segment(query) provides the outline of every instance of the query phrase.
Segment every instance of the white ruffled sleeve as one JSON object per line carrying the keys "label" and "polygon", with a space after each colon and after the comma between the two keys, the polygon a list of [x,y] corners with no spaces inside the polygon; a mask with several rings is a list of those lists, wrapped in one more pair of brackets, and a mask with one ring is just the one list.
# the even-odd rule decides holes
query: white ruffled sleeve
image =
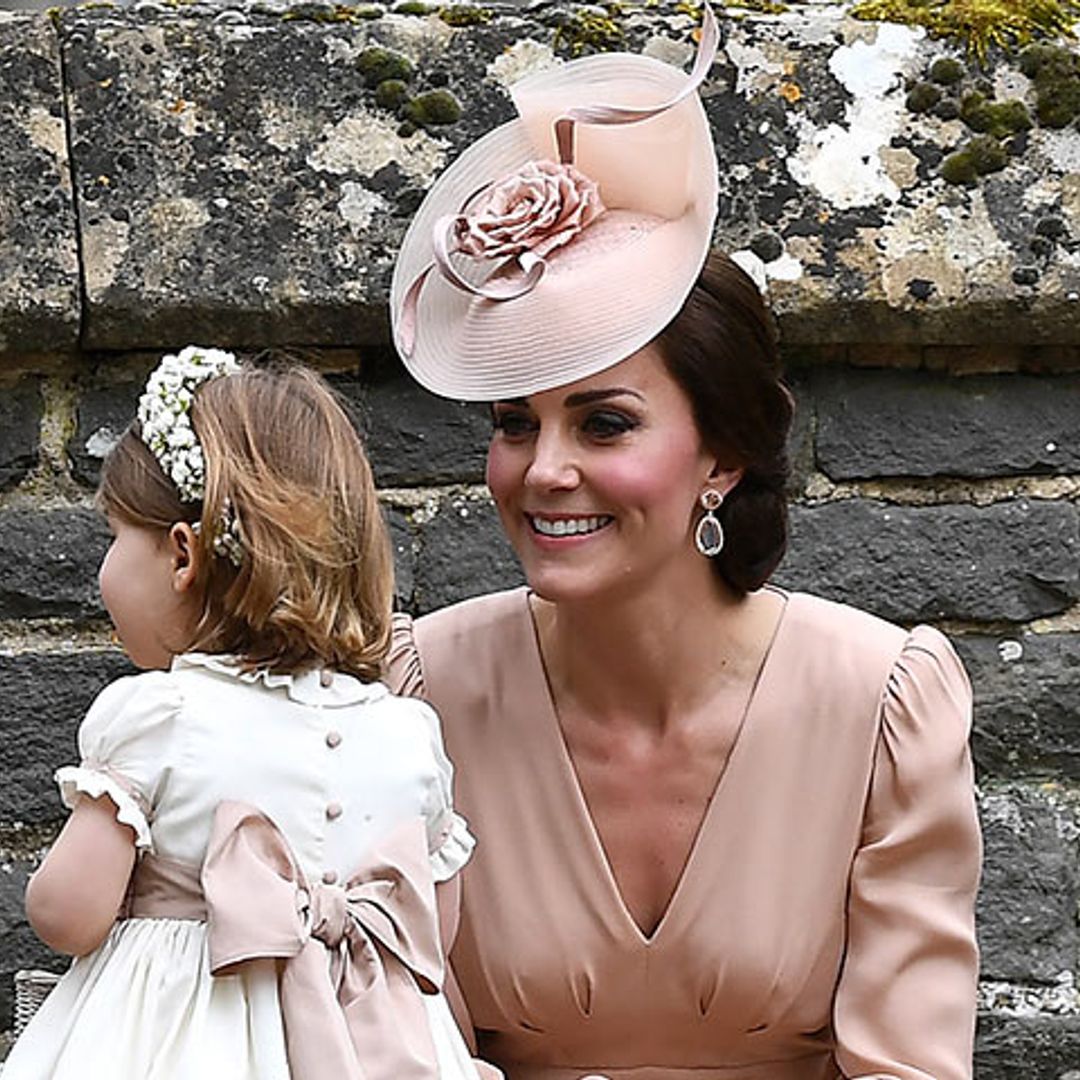
{"label": "white ruffled sleeve", "polygon": [[844,1077],[856,1080],[971,1080],[978,961],[973,915],[980,865],[981,846],[968,745],[971,710],[971,689],[959,660],[943,634],[923,625],[911,633],[889,679],[883,705],[880,736],[861,842],[852,870],[848,915],[848,949],[835,999],[836,1058]]}
{"label": "white ruffled sleeve", "polygon": [[429,847],[434,879],[438,882],[450,879],[463,867],[470,857],[476,841],[469,831],[465,819],[454,811],[452,797],[453,767],[444,749],[439,718],[436,712],[426,703],[416,702],[423,709],[428,725],[430,745],[436,768],[435,778],[429,790],[425,811]]}
{"label": "white ruffled sleeve", "polygon": [[72,809],[83,795],[95,798],[106,794],[116,806],[118,820],[134,829],[138,849],[152,849],[150,821],[168,755],[180,702],[173,680],[166,672],[149,672],[116,680],[98,695],[78,731],[79,765],[64,766],[54,773],[64,804]]}

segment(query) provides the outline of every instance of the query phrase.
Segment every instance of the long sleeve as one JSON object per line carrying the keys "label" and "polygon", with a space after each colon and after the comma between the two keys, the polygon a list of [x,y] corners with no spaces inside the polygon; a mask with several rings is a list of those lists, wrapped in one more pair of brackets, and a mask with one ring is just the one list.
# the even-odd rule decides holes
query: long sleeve
{"label": "long sleeve", "polygon": [[970,687],[962,667],[946,638],[930,627],[919,627],[911,634],[890,677],[883,705],[882,723],[860,845],[852,870],[848,907],[848,943],[834,1008],[837,1061],[845,1077],[857,1080],[971,1080],[978,961],[973,913],[981,860],[981,846],[968,745],[971,705]]}

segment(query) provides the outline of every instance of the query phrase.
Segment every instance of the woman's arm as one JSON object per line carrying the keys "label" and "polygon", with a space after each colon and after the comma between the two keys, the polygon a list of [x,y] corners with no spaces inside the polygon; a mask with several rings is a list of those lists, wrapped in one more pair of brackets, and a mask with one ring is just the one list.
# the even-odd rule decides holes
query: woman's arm
{"label": "woman's arm", "polygon": [[29,882],[25,901],[28,920],[41,940],[56,951],[75,956],[82,956],[96,949],[104,940],[115,921],[124,899],[136,855],[135,830],[117,820],[116,806],[107,795],[96,798],[81,798],[58,838]]}

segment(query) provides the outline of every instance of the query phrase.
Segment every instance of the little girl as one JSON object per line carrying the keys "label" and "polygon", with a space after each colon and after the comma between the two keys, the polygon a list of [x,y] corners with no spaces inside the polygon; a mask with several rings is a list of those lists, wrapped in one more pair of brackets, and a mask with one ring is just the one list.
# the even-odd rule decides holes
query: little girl
{"label": "little girl", "polygon": [[431,708],[393,695],[377,680],[389,640],[393,566],[369,466],[350,422],[323,381],[310,371],[241,368],[229,353],[191,347],[165,359],[150,378],[134,422],[105,461],[98,498],[114,537],[99,572],[102,597],[127,652],[144,673],[111,683],[96,699],[79,731],[80,764],[57,771],[61,794],[74,813],[27,888],[27,916],[45,943],[77,958],[9,1055],[2,1080],[286,1080],[475,1080],[477,1072],[440,992],[442,961],[434,882],[448,882],[468,859],[473,840],[450,805],[451,770]]}

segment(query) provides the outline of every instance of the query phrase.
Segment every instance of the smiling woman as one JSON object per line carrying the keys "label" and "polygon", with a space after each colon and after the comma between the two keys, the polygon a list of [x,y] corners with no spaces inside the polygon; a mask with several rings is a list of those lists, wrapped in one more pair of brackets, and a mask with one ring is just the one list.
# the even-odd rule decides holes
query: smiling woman
{"label": "smiling woman", "polygon": [[[971,692],[949,642],[928,626],[908,632],[852,609],[768,585],[786,545],[785,446],[792,410],[766,308],[753,283],[726,257],[707,254],[717,199],[711,140],[693,89],[704,76],[715,33],[707,11],[700,55],[690,80],[633,56],[590,58],[527,81],[516,95],[521,118],[468,150],[431,190],[405,242],[395,280],[395,334],[406,366],[430,390],[493,402],[487,481],[529,586],[466,602],[415,621],[400,617],[389,667],[391,683],[438,705],[457,772],[457,797],[480,836],[476,858],[464,874],[461,930],[452,954],[460,1019],[509,1080],[576,1080],[588,1072],[619,1080],[970,1080],[976,968],[972,910],[981,852],[967,747]],[[523,231],[531,243],[484,260],[461,244],[491,200],[470,198],[487,177],[498,191],[517,190],[512,171],[549,155],[595,182],[602,210],[556,246],[544,246],[542,221]]]}

